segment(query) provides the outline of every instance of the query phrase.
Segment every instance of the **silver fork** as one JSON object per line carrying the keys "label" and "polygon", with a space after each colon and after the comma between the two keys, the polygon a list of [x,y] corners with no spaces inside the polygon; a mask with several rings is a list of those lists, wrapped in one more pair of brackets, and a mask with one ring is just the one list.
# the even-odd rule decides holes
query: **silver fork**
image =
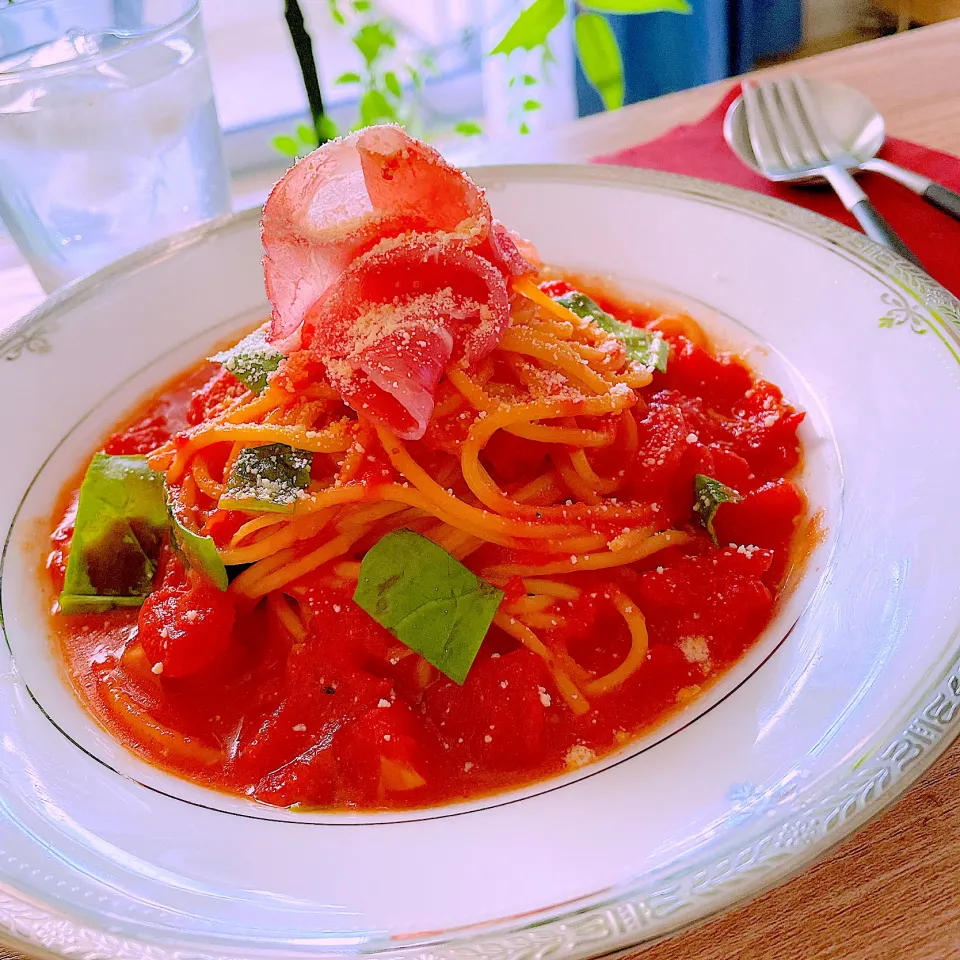
{"label": "silver fork", "polygon": [[819,175],[828,181],[846,208],[854,216],[871,239],[891,249],[918,266],[922,266],[916,256],[883,218],[846,168],[856,164],[823,118],[803,78],[789,77],[760,83],[745,81],[741,88],[751,143],[757,161],[766,177],[772,181],[788,182]]}

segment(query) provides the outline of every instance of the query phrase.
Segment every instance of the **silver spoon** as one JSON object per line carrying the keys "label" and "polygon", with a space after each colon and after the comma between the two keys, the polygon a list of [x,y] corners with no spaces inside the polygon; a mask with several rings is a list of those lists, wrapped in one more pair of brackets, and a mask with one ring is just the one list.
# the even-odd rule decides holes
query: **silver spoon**
{"label": "silver spoon", "polygon": [[[903,185],[935,207],[960,220],[960,195],[929,178],[876,157],[885,139],[885,127],[883,117],[863,94],[850,86],[808,78],[805,85],[815,99],[821,115],[852,161],[846,165],[852,173],[868,170],[888,177]],[[763,175],[751,144],[743,98],[739,96],[727,109],[723,129],[724,138],[732,150],[747,167]],[[800,185],[825,183],[822,176],[802,176],[790,182]]]}

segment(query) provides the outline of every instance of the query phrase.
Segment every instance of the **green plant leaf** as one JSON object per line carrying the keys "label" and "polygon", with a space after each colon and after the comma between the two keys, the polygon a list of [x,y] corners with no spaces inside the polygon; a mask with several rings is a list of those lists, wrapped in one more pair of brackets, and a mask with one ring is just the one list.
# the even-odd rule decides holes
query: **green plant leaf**
{"label": "green plant leaf", "polygon": [[320,119],[318,125],[320,138],[324,143],[337,137],[338,135],[338,129],[336,124],[328,115],[324,114]]}
{"label": "green plant leaf", "polygon": [[539,82],[535,76],[528,74],[524,74],[522,80],[523,78],[523,84],[528,87],[536,85]]}
{"label": "green plant leaf", "polygon": [[535,0],[528,8],[522,11],[508,29],[498,44],[490,51],[490,55],[503,54],[510,54],[517,49],[530,50],[545,44],[549,35],[563,19],[567,6],[566,0]]}
{"label": "green plant leaf", "polygon": [[345,25],[346,20],[338,5],[337,0],[328,0],[328,8],[331,17],[335,23],[341,26]]}
{"label": "green plant leaf", "polygon": [[369,11],[372,6],[371,0],[353,0],[352,6],[356,12],[361,13]]}
{"label": "green plant leaf", "polygon": [[669,355],[669,344],[658,332],[652,332],[618,320],[601,308],[593,299],[578,291],[574,291],[556,298],[559,303],[579,316],[593,321],[603,330],[617,337],[623,344],[629,358],[634,362],[648,369],[666,372]]}
{"label": "green plant leaf", "polygon": [[574,26],[577,52],[584,73],[587,79],[600,95],[606,108],[610,110],[622,107],[624,99],[624,81],[622,61],[619,48],[611,27],[605,18],[596,13],[582,13],[577,16]]}
{"label": "green plant leaf", "polygon": [[368,126],[384,121],[395,121],[398,115],[395,107],[391,104],[380,90],[373,89],[366,92],[360,102],[360,117],[363,125]]}
{"label": "green plant leaf", "polygon": [[259,395],[266,387],[269,377],[277,368],[282,358],[282,354],[266,341],[268,330],[268,324],[264,324],[233,346],[206,359],[220,364],[238,380],[253,392]]}
{"label": "green plant leaf", "polygon": [[273,148],[282,154],[294,158],[298,156],[300,147],[296,139],[288,134],[282,134],[274,137],[272,141]]}
{"label": "green plant leaf", "polygon": [[113,456],[98,452],[93,458],[81,484],[74,531],[59,604],[64,614],[100,611],[119,606],[139,606],[152,589],[153,579],[167,527],[168,519],[163,476],[150,468],[145,456]]}
{"label": "green plant leaf", "polygon": [[730,502],[736,502],[742,499],[739,493],[716,479],[698,473],[694,479],[695,508],[702,526],[707,530],[716,545],[717,537],[713,527],[713,522],[717,511],[722,504]]}
{"label": "green plant leaf", "polygon": [[396,40],[392,32],[387,29],[380,23],[365,24],[352,38],[352,42],[364,58],[369,69],[377,59],[384,48],[396,48]]}
{"label": "green plant leaf", "polygon": [[415,68],[411,66],[407,66],[407,71],[413,85],[418,89],[422,88],[423,84],[423,80],[419,71]]}
{"label": "green plant leaf", "polygon": [[531,132],[528,124],[525,121],[520,124],[519,129],[519,133],[522,135],[527,135]]}
{"label": "green plant leaf", "polygon": [[313,456],[311,452],[296,449],[282,443],[243,448],[234,463],[227,481],[227,487],[219,502],[221,509],[263,512],[292,512],[310,481]]}
{"label": "green plant leaf", "polygon": [[542,109],[542,103],[533,99],[528,99],[523,104],[521,109],[525,112],[530,112]]}
{"label": "green plant leaf", "polygon": [[316,131],[313,127],[306,123],[302,123],[297,126],[296,131],[299,141],[304,145],[314,149],[318,146],[318,139]]}
{"label": "green plant leaf", "polygon": [[401,529],[387,534],[368,550],[362,561],[354,601],[403,643],[430,662],[456,683],[463,684],[505,593],[476,575],[438,545],[413,531]]}
{"label": "green plant leaf", "polygon": [[402,95],[402,89],[399,79],[394,71],[387,71],[384,75],[384,84],[389,92],[399,100]]}
{"label": "green plant leaf", "polygon": [[693,8],[687,0],[580,0],[580,6],[584,9],[603,13],[626,14],[641,14],[657,12],[672,12],[682,14],[689,14],[693,12]]}
{"label": "green plant leaf", "polygon": [[70,594],[65,591],[60,594],[58,600],[61,614],[68,615],[102,613],[116,609],[142,606],[147,596],[103,596]]}
{"label": "green plant leaf", "polygon": [[478,123],[471,121],[461,121],[455,125],[455,131],[464,136],[474,136],[482,134],[482,128]]}
{"label": "green plant leaf", "polygon": [[361,78],[359,74],[355,72],[346,72],[339,75],[333,83],[340,85],[361,83]]}

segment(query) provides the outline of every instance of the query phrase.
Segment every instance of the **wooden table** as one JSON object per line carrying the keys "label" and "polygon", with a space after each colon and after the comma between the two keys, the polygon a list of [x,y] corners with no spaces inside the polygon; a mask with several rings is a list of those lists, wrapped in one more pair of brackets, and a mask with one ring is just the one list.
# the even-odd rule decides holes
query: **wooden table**
{"label": "wooden table", "polygon": [[960,0],[874,0],[880,7],[897,16],[900,29],[905,29],[910,23],[925,24],[939,23],[960,16]]}
{"label": "wooden table", "polygon": [[[843,844],[828,858],[790,882],[746,906],[645,952],[642,960],[918,960],[960,959],[960,746],[958,742],[897,805]],[[805,74],[852,84],[863,90],[886,116],[890,133],[960,155],[960,22],[952,22],[818,56],[802,63]],[[714,105],[731,84],[724,82],[650,101],[557,129],[530,142],[518,141],[485,150],[476,161],[581,161],[656,137],[678,123],[695,121]],[[19,314],[35,302],[38,290],[20,270],[0,272],[0,316]]]}

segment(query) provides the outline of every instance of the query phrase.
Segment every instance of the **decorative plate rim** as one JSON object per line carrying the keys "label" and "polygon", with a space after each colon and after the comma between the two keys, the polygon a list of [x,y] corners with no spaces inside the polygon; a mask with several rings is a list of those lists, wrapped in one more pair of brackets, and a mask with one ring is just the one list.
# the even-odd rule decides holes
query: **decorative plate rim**
{"label": "decorative plate rim", "polygon": [[[653,879],[637,878],[612,890],[530,916],[487,923],[394,949],[357,952],[393,960],[461,960],[468,958],[567,960],[611,954],[677,933],[768,890],[799,872],[888,806],[929,767],[960,733],[960,657],[957,653],[959,630],[943,653],[954,658],[907,708],[889,721],[851,772],[834,771],[828,782],[750,834],[674,871],[665,870]],[[939,322],[934,332],[960,361],[960,301],[923,271],[887,249],[835,221],[789,203],[724,184],[657,171],[608,166],[565,164],[475,166],[471,172],[488,187],[502,180],[535,179],[606,183],[696,199],[746,213],[827,244],[838,254],[913,300]],[[21,948],[85,960],[142,960],[239,960],[250,955],[243,947],[208,950],[157,938],[132,938],[99,929],[0,883],[0,930]],[[259,207],[221,217],[150,246],[60,290],[0,335],[0,359],[16,360],[24,353],[50,350],[46,335],[56,327],[57,313],[65,306],[85,301],[107,280],[135,273],[182,250],[258,219]],[[269,954],[277,959],[290,955],[280,949]]]}

